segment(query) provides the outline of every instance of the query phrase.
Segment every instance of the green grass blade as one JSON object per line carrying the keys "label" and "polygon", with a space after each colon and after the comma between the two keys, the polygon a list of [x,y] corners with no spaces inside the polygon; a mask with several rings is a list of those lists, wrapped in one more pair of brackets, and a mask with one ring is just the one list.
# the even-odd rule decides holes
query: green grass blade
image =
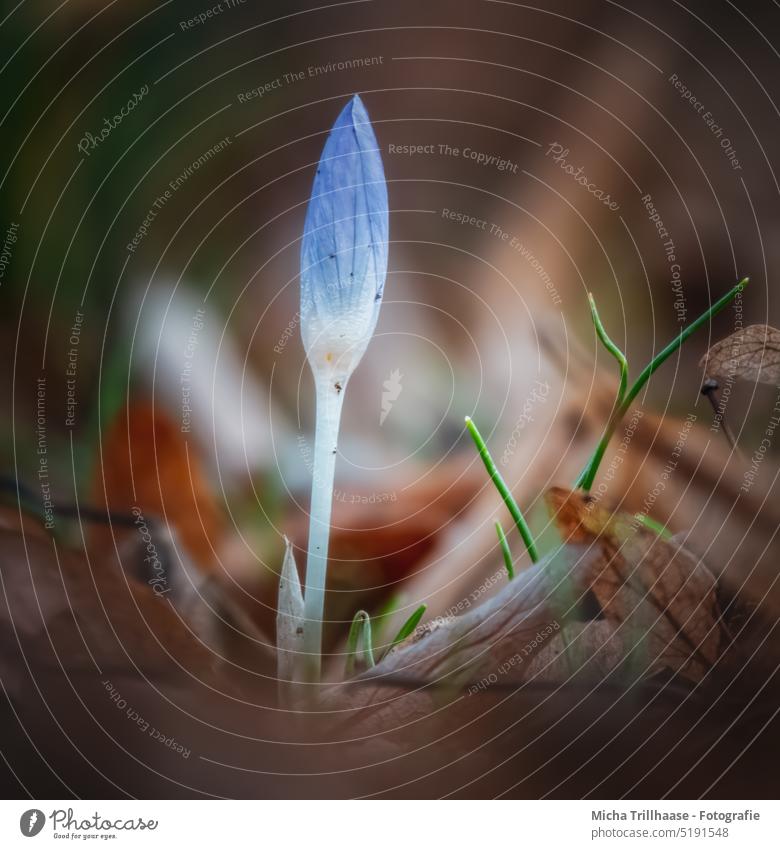
{"label": "green grass blade", "polygon": [[508,579],[512,580],[515,576],[511,552],[502,526],[500,521],[495,521],[495,527],[502,552],[505,565],[508,575]]}
{"label": "green grass blade", "polygon": [[745,277],[685,329],[660,352],[645,368],[639,376],[627,394],[624,402],[626,409],[639,393],[652,375],[669,357],[679,349],[690,336],[704,324],[720,312],[732,301],[735,296],[743,291],[748,284],[749,278]]}
{"label": "green grass blade", "polygon": [[522,537],[531,559],[534,563],[538,561],[538,553],[529,528],[518,506],[496,466],[482,437],[472,419],[467,416],[465,422],[491,479],[502,497]]}
{"label": "green grass blade", "polygon": [[595,451],[576,481],[575,486],[588,491],[592,486],[600,464],[612,436],[636,397],[652,375],[672,354],[676,352],[693,333],[728,305],[736,295],[743,291],[749,281],[747,277],[742,280],[686,328],[660,352],[651,360],[625,395],[622,402],[613,413]]}
{"label": "green grass blade", "polygon": [[637,521],[663,539],[667,540],[672,538],[672,534],[664,525],[645,514],[641,513],[637,513],[633,515]]}
{"label": "green grass blade", "polygon": [[616,407],[620,404],[624,398],[628,382],[628,364],[625,355],[611,339],[608,335],[605,329],[598,313],[593,295],[589,292],[588,297],[591,312],[591,316],[599,339],[610,354],[615,358],[619,365],[620,371],[620,381],[618,393],[616,401]]}
{"label": "green grass blade", "polygon": [[393,649],[397,645],[408,637],[415,629],[419,623],[427,609],[427,605],[423,604],[415,610],[412,614],[401,627],[393,640],[390,644],[385,654]]}
{"label": "green grass blade", "polygon": [[374,645],[379,645],[383,643],[384,633],[393,615],[401,606],[404,600],[402,593],[393,593],[375,610],[371,616],[372,626],[372,633]]}

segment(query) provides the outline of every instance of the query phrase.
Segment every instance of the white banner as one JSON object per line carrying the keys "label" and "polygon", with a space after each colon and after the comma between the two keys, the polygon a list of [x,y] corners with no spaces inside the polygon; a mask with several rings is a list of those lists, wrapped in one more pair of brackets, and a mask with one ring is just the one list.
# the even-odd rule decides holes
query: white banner
{"label": "white banner", "polygon": [[445,847],[509,846],[514,847],[661,847],[665,848],[698,846],[759,849],[778,846],[778,806],[776,802],[702,801],[643,801],[598,803],[578,801],[447,801],[443,802],[397,801],[332,802],[328,801],[20,801],[0,802],[0,846],[42,846],[65,841],[129,847],[272,847],[276,849],[355,844],[375,849],[430,846]]}

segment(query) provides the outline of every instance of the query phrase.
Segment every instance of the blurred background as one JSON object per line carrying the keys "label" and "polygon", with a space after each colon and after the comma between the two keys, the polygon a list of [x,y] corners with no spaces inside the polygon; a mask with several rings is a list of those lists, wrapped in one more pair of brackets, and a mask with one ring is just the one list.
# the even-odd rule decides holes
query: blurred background
{"label": "blurred background", "polygon": [[[730,451],[699,391],[705,373],[698,362],[710,344],[743,325],[780,322],[773,284],[778,260],[778,10],[775,4],[552,2],[537,5],[493,0],[362,0],[324,4],[223,0],[218,3],[69,0],[8,5],[2,13],[0,190],[2,397],[0,444],[8,510],[21,498],[65,547],[89,553],[92,569],[122,558],[123,519],[135,508],[161,519],[181,556],[229,587],[235,601],[272,644],[276,587],[286,533],[303,568],[313,442],[313,385],[299,337],[299,242],[315,168],[328,130],[350,95],[359,92],[369,111],[384,159],[391,210],[390,268],[377,333],[347,392],[336,483],[329,611],[335,647],[359,602],[375,610],[395,594],[406,613],[423,599],[439,614],[456,595],[445,570],[499,563],[495,541],[486,543],[499,505],[463,429],[463,416],[472,414],[530,510],[547,485],[569,483],[584,457],[577,436],[598,437],[614,391],[614,364],[597,350],[586,298],[593,291],[604,322],[637,373],[649,357],[744,275],[752,285],[660,371],[639,401],[655,422],[646,440],[634,446],[632,473],[608,492],[614,503],[630,493],[647,458],[663,463],[679,427],[675,422],[692,412],[722,471]],[[743,451],[732,477],[737,490],[777,402],[777,387],[736,383],[725,392],[727,417]],[[761,474],[772,480],[778,447],[771,443]],[[699,487],[702,504],[715,492],[715,476]],[[657,506],[663,521],[675,513],[676,502]]]}

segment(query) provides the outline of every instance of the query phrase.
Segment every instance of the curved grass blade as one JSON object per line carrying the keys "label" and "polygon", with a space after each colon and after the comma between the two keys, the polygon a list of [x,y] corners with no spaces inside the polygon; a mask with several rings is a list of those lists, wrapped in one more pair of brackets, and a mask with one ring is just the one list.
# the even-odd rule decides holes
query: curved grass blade
{"label": "curved grass blade", "polygon": [[626,391],[628,382],[628,364],[625,355],[611,339],[608,335],[599,316],[592,293],[588,293],[588,297],[592,318],[598,337],[608,352],[615,358],[619,365],[620,371],[620,383],[617,398],[615,404],[619,405],[622,401]]}
{"label": "curved grass blade", "polygon": [[375,667],[371,625],[371,620],[367,612],[363,610],[359,610],[353,619],[348,636],[347,651],[347,657],[345,667],[345,673],[347,677],[352,677],[358,669]]}
{"label": "curved grass blade", "polygon": [[685,329],[660,352],[648,364],[625,395],[622,401],[612,414],[599,443],[596,449],[575,483],[575,487],[588,491],[592,486],[601,461],[615,431],[636,397],[652,375],[693,333],[728,305],[736,295],[742,292],[749,282],[749,278],[745,277]]}

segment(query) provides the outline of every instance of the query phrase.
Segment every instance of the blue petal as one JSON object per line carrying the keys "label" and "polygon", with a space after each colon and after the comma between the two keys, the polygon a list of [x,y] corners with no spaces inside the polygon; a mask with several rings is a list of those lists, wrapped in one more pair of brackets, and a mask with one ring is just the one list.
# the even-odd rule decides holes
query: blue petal
{"label": "blue petal", "polygon": [[385,177],[377,140],[362,102],[356,94],[344,108],[332,128],[319,163],[307,212],[301,251],[301,277],[302,323],[307,313],[313,310],[321,322],[330,319],[340,322],[353,316],[370,339],[376,323],[386,275],[388,252],[388,204]]}

